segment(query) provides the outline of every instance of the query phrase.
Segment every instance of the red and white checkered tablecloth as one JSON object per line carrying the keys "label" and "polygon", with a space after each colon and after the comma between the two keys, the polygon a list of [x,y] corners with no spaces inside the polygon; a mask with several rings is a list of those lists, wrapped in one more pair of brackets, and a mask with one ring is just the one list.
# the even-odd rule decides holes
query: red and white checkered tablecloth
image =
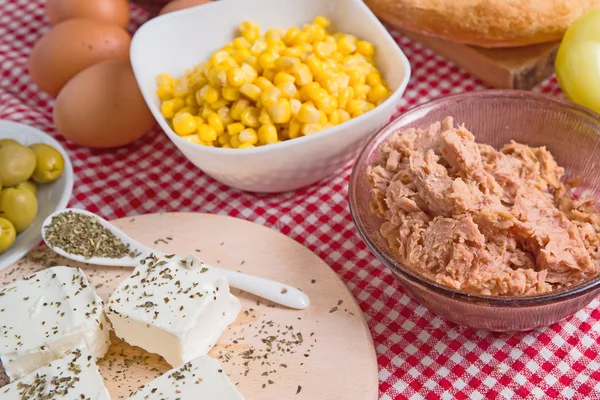
{"label": "red and white checkered tablecloth", "polygon": [[[27,58],[35,42],[48,28],[44,13],[43,0],[0,0],[0,118],[27,123],[56,136],[67,148],[73,161],[76,177],[71,206],[84,208],[110,218],[161,211],[194,211],[223,214],[250,220],[276,229],[305,245],[328,263],[344,280],[360,304],[372,333],[378,358],[381,399],[423,398],[465,399],[504,398],[600,398],[600,313],[597,300],[568,320],[534,332],[514,334],[500,334],[477,331],[452,324],[433,314],[410,298],[385,268],[370,253],[357,234],[350,217],[347,200],[347,185],[351,169],[345,169],[329,180],[293,193],[266,196],[239,192],[217,183],[195,168],[158,129],[131,146],[114,151],[98,152],[78,147],[66,142],[54,129],[51,110],[53,99],[40,91],[27,75]],[[405,37],[395,34],[397,40],[411,62],[413,74],[399,112],[445,94],[484,89],[484,85],[454,65]],[[534,89],[558,97],[561,92],[553,77]],[[149,17],[145,12],[134,6],[132,31]]]}

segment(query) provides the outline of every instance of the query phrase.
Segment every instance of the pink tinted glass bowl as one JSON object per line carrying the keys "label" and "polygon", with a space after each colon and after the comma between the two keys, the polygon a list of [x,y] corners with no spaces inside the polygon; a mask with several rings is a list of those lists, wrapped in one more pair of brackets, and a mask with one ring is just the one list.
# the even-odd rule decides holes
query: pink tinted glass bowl
{"label": "pink tinted glass bowl", "polygon": [[350,209],[359,234],[376,257],[391,270],[410,295],[433,312],[453,322],[474,328],[495,331],[521,331],[549,325],[570,316],[590,303],[600,292],[600,277],[567,289],[540,296],[518,297],[480,296],[458,292],[420,277],[399,263],[389,249],[387,242],[378,232],[382,221],[370,212],[371,193],[366,175],[367,166],[378,162],[378,149],[392,132],[409,127],[425,127],[448,116],[453,116],[456,124],[464,124],[475,136],[477,141],[499,147],[512,140],[534,146],[546,146],[555,157],[559,165],[565,167],[567,176],[584,176],[584,189],[597,198],[600,191],[600,164],[596,161],[600,153],[600,115],[574,104],[527,92],[503,90],[492,90],[448,96],[438,99],[410,110],[393,121],[370,140],[356,161],[350,181],[349,192]]}

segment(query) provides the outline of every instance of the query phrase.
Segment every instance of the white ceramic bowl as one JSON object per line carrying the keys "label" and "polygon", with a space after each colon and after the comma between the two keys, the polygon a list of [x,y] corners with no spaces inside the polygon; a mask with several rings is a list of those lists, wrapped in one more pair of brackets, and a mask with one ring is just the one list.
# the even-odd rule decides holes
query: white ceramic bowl
{"label": "white ceramic bowl", "polygon": [[18,235],[14,243],[9,250],[0,255],[0,271],[18,261],[41,242],[41,227],[47,216],[54,212],[65,208],[69,202],[72,192],[74,178],[72,165],[64,148],[54,139],[50,135],[30,126],[9,121],[0,120],[0,139],[11,138],[24,145],[30,145],[36,143],[46,143],[57,149],[64,156],[65,164],[63,175],[56,181],[48,184],[41,184],[37,186],[38,212],[34,221],[30,227]]}
{"label": "white ceramic bowl", "polygon": [[[410,77],[410,65],[406,57],[384,27],[361,0],[223,0],[156,17],[143,25],[134,36],[131,46],[131,62],[139,85],[146,101],[159,124],[173,142],[193,164],[218,181],[238,189],[257,192],[279,192],[293,190],[316,182],[330,175],[353,158],[375,132],[386,124],[396,109]],[[155,76],[166,71],[175,76],[181,76],[185,70],[208,58],[215,51],[234,38],[237,27],[244,19],[258,23],[263,32],[269,28],[287,28],[311,22],[316,15],[324,15],[333,22],[329,32],[340,31],[353,34],[375,44],[377,51],[376,62],[393,91],[392,96],[374,110],[338,126],[307,136],[272,145],[249,149],[225,149],[205,147],[187,142],[174,133],[160,113],[160,104],[156,92]]]}

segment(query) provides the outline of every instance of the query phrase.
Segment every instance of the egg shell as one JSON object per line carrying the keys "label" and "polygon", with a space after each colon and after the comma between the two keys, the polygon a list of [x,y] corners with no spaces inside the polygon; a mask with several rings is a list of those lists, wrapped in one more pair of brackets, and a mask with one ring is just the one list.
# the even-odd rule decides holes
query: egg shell
{"label": "egg shell", "polygon": [[167,4],[158,14],[161,15],[180,10],[212,2],[209,0],[176,0]]}
{"label": "egg shell", "polygon": [[125,27],[129,24],[130,19],[129,12],[129,5],[127,0],[47,0],[46,5],[46,13],[51,26],[72,18],[89,18],[110,23],[118,26]]}
{"label": "egg shell", "polygon": [[35,45],[30,55],[28,63],[29,73],[33,81],[44,91],[55,96],[71,78],[84,69],[99,62],[112,59],[128,59],[131,37],[125,29],[105,22],[84,18],[77,18],[68,20],[57,25],[44,35]]}
{"label": "egg shell", "polygon": [[56,99],[53,112],[55,126],[63,136],[79,145],[95,148],[110,148],[124,146],[140,138],[152,128],[156,123],[142,96],[129,61],[123,60],[112,60],[99,63],[84,70],[67,83]]}

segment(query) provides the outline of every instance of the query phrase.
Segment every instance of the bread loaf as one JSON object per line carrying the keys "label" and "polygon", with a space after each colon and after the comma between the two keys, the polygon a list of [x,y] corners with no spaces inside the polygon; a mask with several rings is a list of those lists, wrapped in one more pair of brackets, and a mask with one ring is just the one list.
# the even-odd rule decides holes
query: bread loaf
{"label": "bread loaf", "polygon": [[457,42],[485,47],[514,47],[559,40],[572,22],[580,16],[594,8],[600,7],[600,0],[365,0],[365,2],[380,19],[396,27]]}

